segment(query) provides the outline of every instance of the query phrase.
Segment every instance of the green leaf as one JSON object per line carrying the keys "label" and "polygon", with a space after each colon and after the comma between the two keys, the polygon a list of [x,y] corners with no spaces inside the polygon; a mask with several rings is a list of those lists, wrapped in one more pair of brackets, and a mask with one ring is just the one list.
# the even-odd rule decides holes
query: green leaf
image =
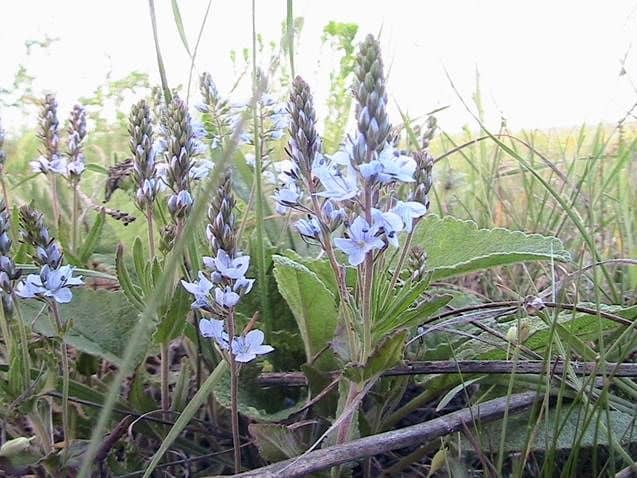
{"label": "green leaf", "polygon": [[185,31],[177,0],[171,0],[172,10],[176,26],[181,39],[186,51],[190,57],[193,57],[189,47]]}
{"label": "green leaf", "polygon": [[428,255],[428,268],[433,271],[433,280],[439,280],[493,267],[528,261],[551,260],[566,262],[570,261],[570,256],[559,239],[535,234],[531,234],[499,228],[493,229],[479,229],[473,221],[465,221],[450,217],[441,218],[431,214],[417,226],[412,243],[424,248]]}
{"label": "green leaf", "polygon": [[278,424],[250,424],[248,428],[250,433],[254,439],[259,450],[260,455],[266,460],[270,462],[274,462],[298,456],[304,452],[306,448],[297,431],[290,430],[287,426]]}
{"label": "green leaf", "polygon": [[344,372],[345,376],[354,381],[361,383],[379,375],[398,364],[402,360],[407,330],[402,330],[388,337],[377,346],[364,366],[358,365],[349,365]]}
{"label": "green leaf", "polygon": [[141,291],[138,286],[134,285],[131,280],[125,265],[123,257],[124,251],[123,245],[119,244],[116,251],[116,272],[118,281],[124,293],[135,307],[140,311],[143,311],[145,306],[142,298]]}
{"label": "green leaf", "polygon": [[379,335],[383,335],[404,327],[409,328],[418,325],[451,302],[453,298],[450,294],[440,297],[434,297],[407,310],[400,314],[396,319],[389,322],[374,330],[374,334]]}
{"label": "green leaf", "polygon": [[[248,375],[257,373],[257,367],[249,367],[247,368],[242,368],[239,382],[238,393],[238,409],[241,414],[250,418],[256,421],[265,422],[278,422],[284,420],[301,409],[304,405],[304,401],[302,400],[287,408],[280,408],[286,402],[283,395],[277,397],[276,392],[272,390],[266,390],[254,384],[254,380]],[[231,408],[230,372],[227,367],[218,380],[214,387],[214,397],[221,405],[229,409]]]}
{"label": "green leaf", "polygon": [[146,272],[145,273],[147,262],[145,258],[141,239],[138,235],[134,240],[132,249],[133,261],[135,271],[138,281],[140,281],[143,292],[146,294],[150,292],[150,288],[148,278]]}
{"label": "green leaf", "polygon": [[[481,449],[487,452],[504,452],[571,449],[581,438],[580,447],[588,448],[600,445],[609,446],[609,432],[619,445],[626,445],[637,442],[637,424],[631,414],[613,410],[607,410],[602,407],[597,408],[593,411],[587,411],[585,407],[579,404],[562,405],[559,411],[551,408],[547,417],[543,418],[537,424],[537,418],[530,417],[529,413],[522,415],[508,418],[506,424],[507,433],[503,451],[499,449],[500,437],[503,431],[503,420],[482,425],[483,433],[480,434],[482,443]],[[527,442],[532,426],[535,430],[535,437],[527,450]]]}
{"label": "green leaf", "polygon": [[[287,302],[295,318],[302,337],[308,362],[312,360],[333,338],[336,326],[338,310],[335,297],[315,273],[311,271],[306,267],[285,257],[274,255],[273,259],[274,263],[274,275],[280,292]],[[328,355],[323,354],[319,360],[322,365],[329,366]]]}
{"label": "green leaf", "polygon": [[[130,303],[122,292],[114,292],[82,288],[73,291],[73,300],[68,304],[61,306],[60,311],[63,321],[72,321],[70,330],[64,335],[64,342],[82,352],[97,356],[119,365],[131,332],[138,321],[138,312]],[[56,329],[47,312],[42,310],[42,303],[34,300],[24,300],[21,304],[22,317],[27,325],[33,324],[35,331],[43,335],[51,337],[56,336]],[[138,356],[136,362],[140,360],[145,352],[148,344],[147,338],[142,343],[138,343]]]}
{"label": "green leaf", "polygon": [[97,215],[96,219],[84,241],[79,252],[79,259],[82,264],[86,264],[95,250],[97,244],[102,232],[105,221],[105,213],[103,212]]}
{"label": "green leaf", "polygon": [[191,296],[179,285],[175,290],[170,300],[167,305],[167,311],[163,315],[157,329],[153,335],[153,339],[155,343],[165,343],[181,335],[186,322],[186,317],[190,309],[191,300]]}

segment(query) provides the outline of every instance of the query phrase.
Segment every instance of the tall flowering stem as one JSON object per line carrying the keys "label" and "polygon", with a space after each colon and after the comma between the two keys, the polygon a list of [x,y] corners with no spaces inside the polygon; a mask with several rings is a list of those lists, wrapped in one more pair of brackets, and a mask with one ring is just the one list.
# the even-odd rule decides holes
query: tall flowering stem
{"label": "tall flowering stem", "polygon": [[205,229],[212,255],[202,258],[206,270],[198,273],[198,280],[193,282],[182,281],[183,287],[195,297],[191,307],[204,316],[199,322],[199,330],[202,336],[212,340],[224,359],[228,362],[231,376],[231,415],[235,471],[239,472],[241,468],[241,449],[238,412],[238,382],[241,365],[253,360],[259,355],[268,353],[274,349],[267,345],[263,345],[264,335],[260,330],[251,330],[244,334],[236,335],[235,311],[241,297],[250,292],[253,286],[254,280],[245,277],[251,257],[241,254],[237,246],[236,223],[233,209],[236,202],[231,193],[231,180],[228,173],[212,199],[208,214],[209,223]]}
{"label": "tall flowering stem", "polygon": [[[164,122],[162,126],[163,134],[167,142],[164,154],[167,164],[167,182],[171,192],[168,201],[168,208],[174,223],[175,231],[175,241],[181,240],[184,220],[191,211],[193,203],[190,180],[192,169],[194,165],[193,159],[199,150],[197,139],[193,130],[191,117],[186,104],[180,97],[173,97],[168,106],[167,111],[163,116]],[[169,387],[169,344],[167,340],[160,344],[161,360],[160,372],[162,409],[168,411],[170,406]]]}
{"label": "tall flowering stem", "polygon": [[[390,294],[373,294],[386,274],[384,264],[385,250],[400,247],[399,234],[404,231],[410,236],[414,227],[427,210],[427,194],[430,187],[431,162],[425,152],[413,158],[396,150],[390,135],[391,127],[386,110],[387,96],[379,43],[369,35],[361,45],[356,61],[354,93],[357,102],[355,135],[347,137],[340,151],[330,156],[323,155],[315,128],[316,121],[309,88],[300,78],[295,78],[288,108],[290,115],[290,140],[287,151],[293,165],[276,196],[279,213],[293,209],[308,216],[294,224],[303,239],[321,247],[334,269],[339,285],[342,327],[348,334],[349,350],[345,360],[365,365],[373,353],[375,345],[373,331],[375,310],[381,310]],[[340,410],[343,417],[337,428],[337,441],[341,443],[349,437],[356,407],[364,390],[373,382],[347,381]],[[350,293],[344,279],[346,266],[356,268],[358,278],[354,294]],[[410,197],[400,200],[408,185],[412,185]],[[345,254],[348,264],[344,266],[339,262],[341,252]],[[390,290],[397,285],[393,279]],[[405,250],[409,250],[409,238]],[[394,273],[400,274],[400,266]]]}
{"label": "tall flowering stem", "polygon": [[67,459],[71,435],[69,413],[69,395],[70,369],[67,348],[63,338],[67,331],[68,323],[63,322],[60,315],[58,304],[71,302],[72,296],[71,288],[83,285],[81,278],[73,276],[73,268],[67,265],[63,266],[63,253],[59,246],[49,234],[48,229],[44,223],[42,214],[24,205],[20,210],[20,217],[22,228],[22,240],[34,247],[33,259],[36,264],[41,266],[40,274],[30,274],[15,287],[15,294],[19,297],[26,299],[36,299],[46,303],[57,330],[61,351],[63,384],[62,403],[63,426],[65,443],[64,458]]}
{"label": "tall flowering stem", "polygon": [[[356,84],[354,88],[357,99],[356,113],[359,136],[353,150],[353,161],[359,165],[368,165],[376,160],[385,147],[391,127],[388,120],[386,109],[387,96],[385,89],[385,81],[383,73],[383,64],[378,41],[369,34],[361,45],[355,69]],[[363,349],[363,355],[365,359],[371,351],[372,302],[371,297],[374,280],[373,250],[369,250],[366,254],[362,270],[363,276],[363,284],[361,292],[362,300],[362,314],[364,334]],[[365,181],[364,190],[364,215],[368,224],[373,224],[372,213],[379,184],[372,176]]]}
{"label": "tall flowering stem", "polygon": [[[266,258],[264,228],[265,218],[263,204],[263,154],[261,136],[262,129],[260,119],[260,103],[256,100],[253,110],[254,147],[255,161],[255,173],[254,177],[256,202],[255,213],[256,217],[257,267],[259,294],[264,321],[264,327],[267,338],[271,337],[272,320],[266,271]],[[265,80],[260,77],[257,65],[257,41],[256,18],[256,7],[255,0],[252,0],[251,11],[252,15],[252,94],[255,99],[260,98],[260,93],[263,89],[260,83]]]}
{"label": "tall flowering stem", "polygon": [[80,205],[79,202],[79,185],[81,177],[85,169],[85,157],[83,152],[84,144],[87,132],[86,119],[86,110],[80,105],[75,105],[71,112],[68,129],[68,140],[67,144],[69,161],[67,165],[67,174],[73,190],[72,219],[72,227],[71,250],[76,251],[78,247],[78,230],[79,226],[78,222]]}

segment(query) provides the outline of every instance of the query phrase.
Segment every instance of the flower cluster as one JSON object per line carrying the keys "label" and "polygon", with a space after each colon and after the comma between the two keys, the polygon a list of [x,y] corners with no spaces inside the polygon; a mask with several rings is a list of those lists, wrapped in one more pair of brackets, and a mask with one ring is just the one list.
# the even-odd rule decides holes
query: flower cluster
{"label": "flower cluster", "polygon": [[237,116],[233,113],[232,108],[228,101],[221,96],[214,82],[210,73],[204,72],[200,78],[200,90],[202,98],[202,102],[196,105],[197,110],[201,113],[206,137],[211,149],[215,149],[221,146],[224,138],[228,136],[232,129],[232,123],[237,120]]}
{"label": "flower cluster", "polygon": [[183,287],[194,296],[193,308],[210,317],[199,320],[200,335],[214,340],[222,351],[229,351],[237,362],[249,362],[258,356],[274,350],[271,346],[263,345],[264,335],[260,330],[253,330],[244,335],[234,336],[234,311],[241,298],[252,290],[254,279],[245,278],[251,258],[238,252],[236,245],[235,220],[233,210],[235,202],[230,192],[231,178],[227,175],[217,191],[209,209],[209,223],[206,230],[213,256],[204,256],[203,261],[206,270],[198,272],[198,279],[192,282],[182,281]]}
{"label": "flower cluster", "polygon": [[10,249],[12,245],[12,241],[9,234],[11,225],[10,220],[10,216],[4,201],[0,198],[0,293],[5,314],[10,314],[13,309],[13,300],[12,298],[14,282],[20,277],[21,271],[17,269],[12,257],[10,255]]}
{"label": "flower cluster", "polygon": [[39,128],[38,137],[42,141],[44,148],[40,157],[30,163],[31,167],[34,172],[58,174],[63,175],[67,173],[66,163],[59,151],[59,144],[60,140],[59,129],[59,122],[57,116],[57,102],[54,95],[47,94],[42,104],[42,109],[39,116]]}
{"label": "flower cluster", "polygon": [[[191,192],[191,179],[199,179],[206,176],[212,167],[210,162],[199,165],[194,161],[194,157],[201,152],[202,147],[199,139],[203,133],[202,127],[193,122],[185,102],[176,96],[168,106],[164,116],[163,132],[166,142],[164,154],[166,160],[165,179],[172,192],[168,200],[168,207],[173,218],[184,218],[192,208],[193,200]],[[165,172],[160,170],[160,175]]]}
{"label": "flower cluster", "polygon": [[132,175],[137,188],[135,199],[139,208],[144,211],[153,204],[160,187],[156,169],[156,149],[153,143],[153,127],[150,108],[144,99],[133,106],[129,118],[129,144],[133,159],[133,166]]}
{"label": "flower cluster", "polygon": [[63,253],[58,244],[50,237],[48,229],[44,223],[43,215],[27,206],[22,206],[20,210],[20,217],[22,228],[21,235],[23,241],[33,246],[34,252],[32,257],[35,264],[41,267],[40,274],[30,274],[16,286],[15,294],[23,298],[31,298],[50,299],[61,304],[70,302],[72,295],[70,288],[82,285],[84,281],[79,277],[73,277],[73,268],[68,265],[63,266]]}
{"label": "flower cluster", "polygon": [[87,132],[86,119],[86,110],[80,105],[75,105],[71,112],[69,121],[67,145],[69,161],[68,161],[66,174],[73,183],[77,183],[85,169],[85,158],[83,152],[83,144],[85,140]]}
{"label": "flower cluster", "polygon": [[[403,231],[410,233],[414,226],[427,211],[428,204],[427,195],[431,186],[431,157],[424,151],[412,157],[397,151],[390,137],[390,126],[386,111],[387,98],[378,42],[369,35],[361,46],[355,70],[356,82],[354,90],[357,101],[357,131],[353,138],[348,138],[340,151],[330,156],[321,153],[319,140],[315,129],[316,119],[309,87],[301,78],[295,79],[288,108],[291,117],[289,146],[287,152],[294,165],[276,196],[280,211],[291,208],[308,215],[299,221],[294,225],[303,238],[316,241],[325,249],[332,246],[346,254],[349,265],[358,266],[389,246],[399,247],[398,234]],[[400,200],[400,194],[405,185],[413,191],[406,200]],[[330,237],[344,223],[343,237]],[[309,198],[310,204],[303,203],[304,195]]]}

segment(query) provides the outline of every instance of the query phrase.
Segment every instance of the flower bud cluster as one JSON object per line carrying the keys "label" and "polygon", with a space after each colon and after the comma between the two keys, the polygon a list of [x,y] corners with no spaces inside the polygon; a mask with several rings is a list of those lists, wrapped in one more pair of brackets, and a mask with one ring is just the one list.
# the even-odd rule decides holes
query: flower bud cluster
{"label": "flower bud cluster", "polygon": [[68,130],[67,146],[69,161],[67,165],[67,174],[72,183],[77,183],[85,169],[85,157],[83,151],[84,144],[87,133],[86,118],[86,110],[80,105],[75,105],[72,110],[70,116]]}
{"label": "flower bud cluster", "polygon": [[12,245],[12,241],[10,237],[10,216],[6,206],[4,200],[0,199],[0,293],[5,314],[11,314],[13,310],[13,301],[12,297],[15,281],[20,278],[21,272],[16,266],[10,254],[10,249]]}
{"label": "flower bud cluster", "polygon": [[84,281],[79,277],[73,277],[73,267],[67,265],[63,266],[63,251],[50,235],[42,214],[28,206],[21,206],[20,211],[20,219],[22,228],[21,235],[23,241],[34,247],[33,262],[41,267],[40,274],[30,274],[14,288],[17,296],[25,298],[49,299],[61,303],[69,303],[72,297],[71,288],[82,285]]}
{"label": "flower bud cluster", "polygon": [[222,351],[230,351],[237,362],[248,362],[260,355],[274,350],[271,346],[263,345],[264,335],[260,330],[253,330],[244,335],[230,337],[225,328],[225,322],[234,320],[234,310],[241,298],[252,290],[254,279],[245,278],[251,257],[241,254],[236,247],[236,231],[234,227],[234,215],[232,210],[235,202],[230,192],[230,179],[227,175],[222,185],[218,190],[210,208],[209,215],[211,221],[206,230],[214,256],[203,257],[203,262],[206,270],[198,272],[198,280],[192,282],[182,281],[183,286],[195,299],[191,306],[212,318],[200,319],[200,332],[204,337],[213,339]]}
{"label": "flower bud cluster", "polygon": [[164,178],[172,192],[168,200],[168,209],[174,219],[186,217],[193,206],[193,198],[191,192],[191,180],[197,180],[206,177],[212,168],[212,164],[209,160],[197,163],[194,158],[203,151],[200,139],[204,133],[202,126],[191,119],[186,103],[175,95],[164,116],[164,121],[162,129],[166,144],[164,153],[165,161],[165,168],[161,168],[159,175]]}
{"label": "flower bud cluster", "polygon": [[151,119],[150,108],[144,99],[133,106],[129,118],[129,146],[133,156],[132,169],[132,175],[137,188],[135,196],[136,203],[140,209],[144,211],[153,204],[159,190],[159,182],[156,169],[156,153],[153,141],[153,125]]}
{"label": "flower bud cluster", "polygon": [[39,128],[38,137],[42,143],[43,147],[40,157],[30,163],[31,167],[34,172],[58,174],[62,175],[66,174],[67,170],[65,161],[59,151],[60,136],[59,133],[59,123],[57,115],[57,102],[54,95],[48,93],[42,103],[42,108],[39,117]]}
{"label": "flower bud cluster", "polygon": [[167,163],[167,182],[172,191],[168,201],[168,207],[173,218],[183,218],[190,212],[193,202],[190,184],[190,171],[194,165],[193,160],[198,151],[197,141],[192,127],[190,114],[185,102],[176,96],[169,105],[165,117],[165,122],[163,126],[167,143],[164,155]]}
{"label": "flower bud cluster", "polygon": [[230,134],[233,119],[231,106],[227,100],[221,97],[210,73],[204,72],[200,78],[200,90],[202,98],[202,102],[195,107],[202,113],[202,121],[205,132],[205,137],[209,142],[211,149],[219,148],[222,144],[223,139]]}

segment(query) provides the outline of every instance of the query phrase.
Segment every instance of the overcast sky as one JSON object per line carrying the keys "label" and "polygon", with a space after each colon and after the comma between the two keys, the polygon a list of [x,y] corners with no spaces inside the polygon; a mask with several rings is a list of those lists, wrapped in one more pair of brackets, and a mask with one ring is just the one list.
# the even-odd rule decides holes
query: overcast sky
{"label": "overcast sky", "polygon": [[[382,32],[381,38],[386,64],[390,67],[389,96],[413,116],[450,104],[451,108],[438,116],[443,127],[451,130],[472,122],[453,91],[444,70],[449,73],[462,95],[469,101],[474,88],[476,68],[480,73],[483,97],[491,126],[497,127],[502,113],[513,128],[542,128],[617,121],[637,99],[631,80],[637,78],[637,61],[632,43],[637,37],[637,0],[591,1],[521,0],[392,1],[294,0],[294,15],[306,18],[296,58],[297,71],[315,87],[319,101],[324,97],[329,72],[319,44],[323,27],[331,20],[359,23],[359,35]],[[8,87],[19,64],[25,64],[36,78],[36,89],[56,91],[62,108],[68,109],[78,97],[91,93],[111,68],[115,79],[133,70],[149,73],[154,82],[158,80],[147,0],[90,1],[86,0],[21,0],[4,3],[0,20],[0,86]],[[212,72],[222,92],[233,83],[229,51],[251,45],[250,0],[215,0],[200,48],[196,69]],[[186,82],[190,62],[175,28],[169,0],[156,0],[161,44],[171,85]],[[278,39],[285,16],[286,0],[258,0],[257,5],[257,28],[266,39]],[[194,43],[208,0],[181,0],[180,4],[190,43]],[[51,49],[26,57],[24,41],[44,38],[44,34],[61,39]],[[6,124],[16,119],[15,112],[0,112]],[[623,59],[628,75],[620,76]]]}

